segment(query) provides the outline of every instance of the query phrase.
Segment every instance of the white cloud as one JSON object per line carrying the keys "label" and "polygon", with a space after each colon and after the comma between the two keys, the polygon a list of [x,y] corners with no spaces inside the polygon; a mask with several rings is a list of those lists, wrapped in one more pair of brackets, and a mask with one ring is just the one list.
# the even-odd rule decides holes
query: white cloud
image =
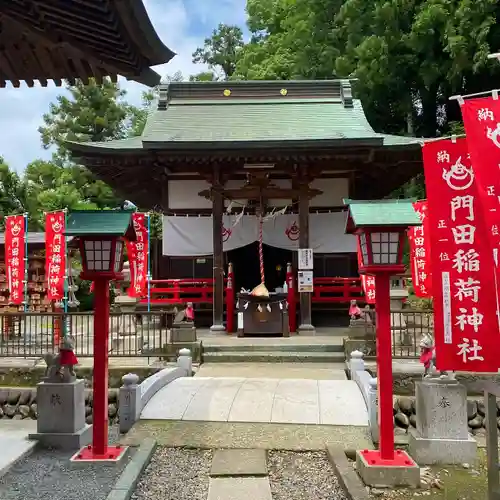
{"label": "white cloud", "polygon": [[[180,71],[186,76],[204,70],[203,66],[193,64],[191,58],[194,51],[219,23],[236,24],[243,27],[245,20],[245,0],[144,0],[145,5],[154,26],[163,42],[177,54],[170,63],[154,68],[162,76]],[[8,88],[0,89],[0,154],[15,170],[22,171],[29,162],[37,158],[49,158],[51,153],[42,149],[38,129],[42,122],[42,115],[49,110],[49,106],[63,90],[50,83],[48,88],[37,87],[30,89],[24,85],[19,89]],[[138,83],[119,80],[128,93],[127,99],[132,103],[139,105],[142,93],[146,88]]]}

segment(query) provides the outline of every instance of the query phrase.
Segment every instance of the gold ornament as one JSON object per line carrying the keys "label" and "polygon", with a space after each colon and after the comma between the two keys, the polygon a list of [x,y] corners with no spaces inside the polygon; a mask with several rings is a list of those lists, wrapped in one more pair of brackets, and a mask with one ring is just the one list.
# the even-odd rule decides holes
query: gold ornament
{"label": "gold ornament", "polygon": [[229,96],[231,95],[231,90],[227,89],[226,88],[223,92],[224,96],[228,97]]}
{"label": "gold ornament", "polygon": [[287,89],[283,88],[280,90],[280,94],[283,96],[286,96],[288,92]]}

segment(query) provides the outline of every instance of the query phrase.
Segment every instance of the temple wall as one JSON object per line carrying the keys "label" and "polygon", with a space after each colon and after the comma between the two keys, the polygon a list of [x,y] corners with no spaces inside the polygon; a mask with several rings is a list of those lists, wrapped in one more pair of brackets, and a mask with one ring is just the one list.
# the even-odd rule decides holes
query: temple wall
{"label": "temple wall", "polygon": [[[207,181],[199,179],[191,180],[169,180],[168,185],[169,210],[197,209],[204,210],[211,209],[212,205],[210,200],[197,196],[200,191],[211,188]],[[311,200],[311,207],[316,208],[338,207],[342,205],[342,199],[349,197],[349,178],[321,178],[313,180],[310,187],[322,190],[322,194]],[[268,202],[272,206],[281,207],[291,204],[293,200],[276,199],[272,199]],[[272,182],[281,188],[291,188],[291,179],[277,179]],[[225,187],[234,188],[241,187],[245,184],[243,180],[229,180]],[[238,203],[244,204],[246,200],[238,200]],[[226,207],[228,203],[226,200]]]}

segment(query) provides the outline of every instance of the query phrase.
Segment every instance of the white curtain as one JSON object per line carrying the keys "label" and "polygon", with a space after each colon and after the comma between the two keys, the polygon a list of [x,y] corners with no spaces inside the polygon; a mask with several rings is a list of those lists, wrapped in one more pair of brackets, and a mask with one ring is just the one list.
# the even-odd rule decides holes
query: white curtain
{"label": "white curtain", "polygon": [[[199,256],[213,254],[212,217],[203,217],[163,216],[163,255],[170,256]],[[317,253],[335,253],[356,252],[356,237],[345,234],[346,212],[336,212],[334,213],[310,214],[310,246]],[[295,213],[277,216],[264,222],[263,229],[263,242],[268,245],[289,250],[296,250],[298,246],[298,239],[300,230],[298,217]],[[241,217],[225,215],[223,219],[224,226],[223,239],[224,252],[245,246],[258,240],[258,220],[256,216],[250,215]]]}

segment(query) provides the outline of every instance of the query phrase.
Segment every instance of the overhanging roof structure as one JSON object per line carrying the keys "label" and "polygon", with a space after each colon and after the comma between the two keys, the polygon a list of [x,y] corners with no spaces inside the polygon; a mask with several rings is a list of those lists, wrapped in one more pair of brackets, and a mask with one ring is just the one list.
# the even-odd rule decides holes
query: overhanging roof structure
{"label": "overhanging roof structure", "polygon": [[141,0],[10,0],[0,2],[0,87],[4,87],[9,80],[17,88],[23,80],[31,88],[37,79],[43,87],[51,80],[61,86],[63,78],[73,83],[76,78],[86,81],[92,77],[99,81],[104,77],[110,77],[114,80],[120,75],[150,86],[158,85],[161,77],[149,67],[167,63],[175,54],[161,42],[151,23]]}
{"label": "overhanging roof structure", "polygon": [[[91,169],[98,177],[143,206],[151,206],[155,183],[160,183],[164,174],[209,170],[215,165],[234,171],[248,163],[272,163],[280,167],[290,168],[296,165],[324,166],[331,170],[356,171],[357,181],[362,187],[360,196],[377,198],[386,195],[422,170],[421,150],[419,139],[376,133],[367,121],[360,101],[352,97],[350,81],[345,80],[314,81],[175,82],[160,86],[159,94],[150,111],[142,137],[104,142],[68,143],[68,147],[74,156]],[[138,190],[138,179],[147,179],[148,187],[142,195]]]}

